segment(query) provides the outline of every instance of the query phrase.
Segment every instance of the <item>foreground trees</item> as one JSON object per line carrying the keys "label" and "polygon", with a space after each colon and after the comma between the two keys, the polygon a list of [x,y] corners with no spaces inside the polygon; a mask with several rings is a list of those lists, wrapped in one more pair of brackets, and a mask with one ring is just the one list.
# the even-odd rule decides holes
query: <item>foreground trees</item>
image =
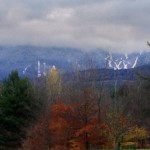
{"label": "foreground trees", "polygon": [[36,104],[34,100],[34,93],[31,85],[28,79],[24,78],[25,79],[20,78],[17,71],[13,71],[5,81],[3,82],[1,91],[0,96],[0,149],[12,149],[20,146],[22,141],[25,136],[25,131],[26,127],[31,121],[34,117],[34,111],[36,107]]}
{"label": "foreground trees", "polygon": [[[100,123],[96,117],[94,112],[87,117],[84,110],[83,109],[82,104],[80,105],[70,105],[60,102],[53,104],[49,115],[50,116],[48,120],[42,119],[37,124],[33,129],[31,132],[32,132],[27,140],[24,144],[24,149],[33,150],[36,148],[36,150],[40,149],[49,150],[85,150],[89,149],[93,147],[101,147],[106,145],[108,141],[107,137],[108,131],[108,126],[104,123]],[[46,144],[46,139],[47,139],[49,138],[48,144]],[[46,127],[47,122],[45,121],[48,121],[48,126]],[[47,130],[47,134],[45,134],[45,130]],[[90,106],[86,105],[87,109]]]}
{"label": "foreground trees", "polygon": [[[71,99],[63,100],[58,100],[53,103],[49,106],[49,109],[48,114],[41,117],[33,129],[29,131],[29,135],[27,139],[24,143],[23,146],[24,150],[28,149],[29,150],[33,150],[36,148],[35,147],[40,150],[44,147],[44,150],[64,150],[85,150],[89,149],[93,147],[97,148],[97,147],[101,148],[107,145],[109,140],[107,135],[109,131],[107,124],[102,120],[99,119],[97,104],[97,102],[94,98],[93,91],[91,88],[85,88],[81,89],[80,94],[76,92],[77,96],[75,96],[76,100]],[[101,112],[103,112],[102,109]]]}
{"label": "foreground trees", "polygon": [[[113,148],[116,150],[120,150],[122,148],[132,148],[129,146],[143,147],[144,140],[149,137],[149,128],[148,124],[144,124],[144,122],[141,118],[145,119],[145,114],[140,115],[144,108],[148,107],[149,109],[148,100],[149,92],[143,88],[141,83],[139,87],[134,84],[127,83],[121,87],[117,86],[113,92],[109,89],[105,90],[105,83],[99,83],[96,81],[84,81],[83,77],[81,83],[79,78],[77,80],[67,82],[67,80],[63,80],[62,76],[60,76],[59,72],[54,66],[50,72],[49,76],[43,80],[37,80],[38,84],[38,89],[36,93],[37,94],[36,98],[39,98],[45,103],[38,112],[38,117],[34,123],[30,128],[26,128],[32,121],[35,115],[35,109],[38,103],[37,99],[35,100],[34,92],[29,80],[20,78],[17,72],[12,72],[2,85],[0,99],[0,149],[12,150],[19,147],[22,150],[81,150]],[[39,84],[44,81],[43,87]],[[24,140],[25,135],[26,135],[26,139]]]}
{"label": "foreground trees", "polygon": [[142,99],[146,102],[142,95],[145,95],[139,90],[137,90],[136,84],[131,84],[127,83],[124,85],[116,87],[114,93],[112,93],[108,90],[104,89],[103,84],[98,85],[98,83],[94,82],[84,82],[83,78],[81,83],[79,79],[72,82],[65,83],[66,82],[61,82],[58,70],[52,67],[51,73],[48,79],[49,89],[50,96],[48,97],[51,102],[47,105],[47,109],[46,114],[40,116],[37,122],[33,128],[28,132],[28,136],[26,140],[23,145],[23,150],[61,150],[85,150],[92,149],[113,148],[116,150],[120,150],[121,148],[142,147],[143,144],[139,145],[139,143],[143,143],[144,139],[148,138],[149,134],[147,126],[143,126],[141,118],[138,117],[135,112],[138,112],[139,115],[141,111],[141,105],[139,105],[139,97],[143,105]]}

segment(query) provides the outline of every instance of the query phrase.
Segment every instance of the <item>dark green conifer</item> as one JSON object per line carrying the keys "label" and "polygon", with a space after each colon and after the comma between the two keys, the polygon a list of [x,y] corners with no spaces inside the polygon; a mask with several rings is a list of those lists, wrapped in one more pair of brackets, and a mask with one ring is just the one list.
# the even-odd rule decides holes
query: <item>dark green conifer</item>
{"label": "dark green conifer", "polygon": [[20,78],[17,71],[12,71],[8,78],[3,82],[0,95],[0,149],[12,149],[17,147],[20,146],[21,142],[25,135],[25,131],[26,127],[30,123],[34,116],[33,110],[35,109],[35,103],[33,91],[32,87],[28,79],[26,78]]}

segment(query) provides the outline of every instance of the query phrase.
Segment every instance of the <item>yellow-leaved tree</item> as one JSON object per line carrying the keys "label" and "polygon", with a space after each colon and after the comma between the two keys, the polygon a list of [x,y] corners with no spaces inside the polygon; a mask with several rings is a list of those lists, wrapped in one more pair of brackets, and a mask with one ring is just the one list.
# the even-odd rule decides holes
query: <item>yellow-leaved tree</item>
{"label": "yellow-leaved tree", "polygon": [[62,87],[61,84],[61,77],[59,72],[54,65],[50,70],[47,78],[47,88],[48,96],[48,100],[52,102],[56,102],[60,97]]}
{"label": "yellow-leaved tree", "polygon": [[128,147],[126,146],[131,145],[133,144],[137,146],[135,147],[143,147],[143,141],[148,138],[149,134],[149,133],[144,127],[132,126],[134,127],[130,127],[128,131],[124,137],[124,140],[123,147]]}

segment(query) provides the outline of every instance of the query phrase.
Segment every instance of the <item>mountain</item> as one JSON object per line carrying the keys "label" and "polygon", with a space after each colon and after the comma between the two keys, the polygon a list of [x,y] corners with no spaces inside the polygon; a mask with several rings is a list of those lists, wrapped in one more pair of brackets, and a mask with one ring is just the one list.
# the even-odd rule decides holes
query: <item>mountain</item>
{"label": "mountain", "polygon": [[30,76],[37,74],[38,65],[38,61],[40,61],[42,68],[43,63],[46,63],[46,69],[48,69],[52,66],[55,65],[59,68],[61,69],[65,69],[65,70],[70,68],[72,64],[71,65],[72,61],[74,63],[78,59],[82,60],[83,52],[76,49],[70,48],[61,48],[49,47],[51,48],[46,47],[42,47],[26,46],[16,46],[12,47],[8,46],[1,46],[0,49],[0,77],[2,78],[6,76],[11,70],[15,70],[15,69],[19,70],[20,74],[26,73],[26,75],[32,75]]}
{"label": "mountain", "polygon": [[[126,80],[131,81],[135,80],[139,78],[139,75],[143,76],[147,77],[145,76],[150,76],[150,65],[148,64],[149,65],[145,65],[133,68],[127,69],[122,69],[118,70],[110,69],[102,68],[104,69],[90,69],[82,71],[79,71],[78,75],[78,79],[81,81],[101,81],[118,80]],[[76,78],[76,74],[73,76],[71,77]]]}
{"label": "mountain", "polygon": [[107,68],[115,70],[128,69],[133,68],[147,64],[150,62],[150,56],[149,52],[138,53],[126,54],[110,53],[100,49],[97,49],[90,52],[86,52],[79,49],[71,48],[51,47],[47,47],[25,46],[0,46],[0,79],[1,79],[5,78],[8,73],[12,70],[16,70],[17,69],[21,75],[23,75],[31,77],[35,77],[39,75],[45,75],[48,70],[53,66],[55,65],[58,69],[71,72],[78,68],[78,70],[86,70],[94,67],[95,68]]}

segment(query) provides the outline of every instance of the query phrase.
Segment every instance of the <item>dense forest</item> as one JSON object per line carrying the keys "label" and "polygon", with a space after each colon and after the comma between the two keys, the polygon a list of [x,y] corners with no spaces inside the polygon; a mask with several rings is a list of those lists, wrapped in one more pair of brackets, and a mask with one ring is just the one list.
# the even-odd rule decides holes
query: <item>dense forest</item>
{"label": "dense forest", "polygon": [[1,82],[0,95],[0,149],[3,150],[85,150],[94,149],[98,150],[103,149],[113,149],[118,150],[123,149],[150,148],[150,103],[149,99],[150,95],[150,77],[143,74],[137,74],[136,80],[131,81],[127,80],[121,82],[116,78],[111,81],[109,80],[98,80],[93,77],[98,75],[96,71],[92,70],[83,73],[82,80],[78,77],[80,73],[77,68],[72,77],[64,78],[64,73],[52,67],[47,76],[30,80],[29,78],[20,77],[17,71],[12,71],[8,77]]}

